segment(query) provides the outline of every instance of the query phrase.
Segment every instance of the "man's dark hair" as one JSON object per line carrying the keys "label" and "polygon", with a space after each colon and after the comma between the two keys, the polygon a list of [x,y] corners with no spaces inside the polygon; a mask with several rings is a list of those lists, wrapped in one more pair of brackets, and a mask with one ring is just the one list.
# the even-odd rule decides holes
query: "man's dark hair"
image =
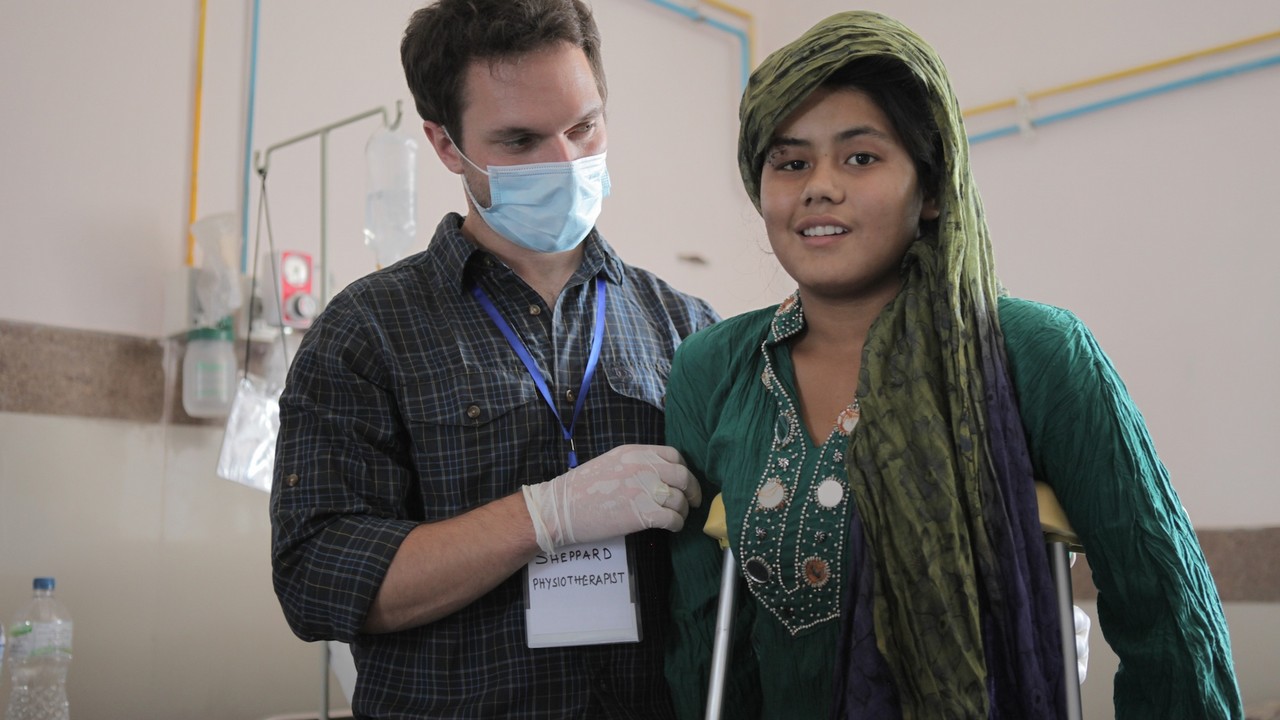
{"label": "man's dark hair", "polygon": [[455,143],[461,144],[464,80],[469,66],[476,60],[497,64],[563,41],[582,49],[592,69],[601,98],[606,98],[606,86],[601,55],[599,33],[590,10],[581,0],[440,0],[413,13],[401,42],[401,56],[407,82],[419,114],[423,119],[446,127]]}

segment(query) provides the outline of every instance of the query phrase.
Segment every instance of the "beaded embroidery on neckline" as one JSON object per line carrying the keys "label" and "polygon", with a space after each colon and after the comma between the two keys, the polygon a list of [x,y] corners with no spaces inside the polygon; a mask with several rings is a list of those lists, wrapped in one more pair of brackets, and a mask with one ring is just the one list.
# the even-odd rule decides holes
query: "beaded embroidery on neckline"
{"label": "beaded embroidery on neckline", "polygon": [[851,505],[844,455],[859,414],[857,398],[840,414],[826,440],[812,451],[820,453],[812,472],[805,477],[804,467],[808,448],[796,403],[777,378],[773,347],[798,334],[806,325],[798,293],[794,293],[780,304],[760,349],[766,365],[760,380],[775,402],[777,414],[770,453],[745,512],[739,544],[739,564],[751,593],[794,635],[806,629],[838,618],[845,572],[845,549]]}

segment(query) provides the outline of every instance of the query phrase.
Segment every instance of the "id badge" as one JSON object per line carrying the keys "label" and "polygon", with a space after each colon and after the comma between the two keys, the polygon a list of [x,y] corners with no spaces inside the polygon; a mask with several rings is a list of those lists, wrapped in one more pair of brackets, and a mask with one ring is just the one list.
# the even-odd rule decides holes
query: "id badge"
{"label": "id badge", "polygon": [[552,553],[539,552],[526,568],[526,618],[528,647],[535,648],[637,642],[641,639],[639,608],[633,562],[624,536],[609,540],[565,546]]}

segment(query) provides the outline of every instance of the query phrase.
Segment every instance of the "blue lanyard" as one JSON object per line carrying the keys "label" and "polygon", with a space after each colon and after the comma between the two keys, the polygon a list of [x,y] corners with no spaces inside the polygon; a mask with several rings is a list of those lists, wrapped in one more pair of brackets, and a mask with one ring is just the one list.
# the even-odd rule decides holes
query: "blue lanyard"
{"label": "blue lanyard", "polygon": [[573,439],[574,428],[583,406],[591,380],[597,367],[605,326],[606,284],[603,276],[596,276],[597,296],[591,347],[589,357],[570,423],[566,428],[557,410],[556,405],[543,376],[520,338],[503,318],[478,283],[472,286],[472,294],[506,338],[512,348],[520,358],[561,427],[564,439],[568,441],[570,449],[568,459],[569,469],[579,465]]}

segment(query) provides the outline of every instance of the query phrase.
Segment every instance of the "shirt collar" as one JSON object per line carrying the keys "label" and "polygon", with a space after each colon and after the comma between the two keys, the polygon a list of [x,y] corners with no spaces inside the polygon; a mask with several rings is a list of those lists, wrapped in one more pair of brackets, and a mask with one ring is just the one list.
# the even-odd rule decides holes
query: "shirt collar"
{"label": "shirt collar", "polygon": [[796,335],[805,328],[806,324],[798,289],[780,303],[771,322],[769,335],[764,342],[765,346],[774,346],[788,340]]}

